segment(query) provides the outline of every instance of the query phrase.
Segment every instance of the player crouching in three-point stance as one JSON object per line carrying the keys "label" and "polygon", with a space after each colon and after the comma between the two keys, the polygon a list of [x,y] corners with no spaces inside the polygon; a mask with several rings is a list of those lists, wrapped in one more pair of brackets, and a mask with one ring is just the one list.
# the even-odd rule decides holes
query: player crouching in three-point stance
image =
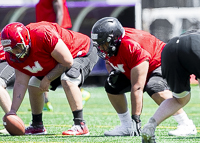
{"label": "player crouching in three-point stance", "polygon": [[[155,135],[154,135],[156,127],[162,122],[188,103],[191,97],[190,90],[190,74],[195,74],[200,84],[200,67],[199,69],[200,61],[200,31],[196,30],[191,30],[177,37],[172,38],[166,45],[163,50],[161,56],[163,77],[166,78],[168,84],[173,93],[173,98],[165,100],[160,106],[152,117],[150,118],[148,123],[143,127],[142,132],[142,143],[148,143],[155,142]],[[187,128],[182,128],[181,135],[183,136],[189,134],[193,134],[197,132],[194,129],[189,132]]]}
{"label": "player crouching in three-point stance", "polygon": [[96,63],[98,59],[97,50],[93,46],[92,40],[87,36],[77,32],[75,32],[61,28],[58,24],[54,23],[44,22],[32,23],[26,26],[21,23],[16,22],[6,25],[3,29],[1,35],[1,41],[6,53],[6,59],[9,64],[10,65],[15,68],[16,79],[15,80],[13,92],[13,99],[11,109],[8,114],[16,114],[17,110],[18,110],[25,95],[26,90],[28,89],[31,106],[32,116],[32,124],[26,128],[25,134],[46,134],[47,132],[43,125],[42,116],[44,101],[43,93],[49,89],[54,90],[61,84],[67,97],[74,119],[73,118],[74,124],[71,129],[62,133],[64,135],[88,135],[89,131],[83,119],[82,102],[82,95],[79,87],[83,84],[84,80],[86,79]]}
{"label": "player crouching in three-point stance", "polygon": [[[165,44],[165,43],[161,41],[149,33],[131,28],[127,28],[123,27],[117,19],[112,17],[106,17],[97,21],[92,28],[91,34],[91,38],[95,41],[98,47],[99,56],[106,60],[106,65],[107,69],[110,74],[105,84],[105,89],[111,103],[115,109],[118,114],[119,118],[121,122],[121,125],[116,127],[114,130],[104,132],[105,136],[136,136],[140,135],[141,129],[141,123],[140,116],[142,111],[143,101],[143,92],[146,91],[155,102],[159,105],[166,99],[172,98],[172,93],[169,88],[166,82],[162,77],[161,68],[161,53]],[[186,113],[181,108],[178,112],[174,113],[174,117],[178,123],[180,127],[184,127],[189,132],[185,134],[193,133],[196,134],[196,128],[192,121],[188,118]],[[131,91],[132,117],[130,115],[127,104],[125,93]],[[177,130],[171,132],[172,135],[178,135]],[[191,130],[195,130],[195,132],[191,132]]]}

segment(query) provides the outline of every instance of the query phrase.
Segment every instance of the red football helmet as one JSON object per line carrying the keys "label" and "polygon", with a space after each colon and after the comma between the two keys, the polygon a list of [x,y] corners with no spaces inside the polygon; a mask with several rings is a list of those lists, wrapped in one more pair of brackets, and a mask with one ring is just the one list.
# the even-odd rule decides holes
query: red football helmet
{"label": "red football helmet", "polygon": [[[3,47],[5,52],[8,52],[15,55],[18,58],[24,58],[28,53],[29,46],[30,42],[30,35],[28,30],[22,23],[16,22],[14,22],[9,24],[4,27],[1,33],[1,43]],[[17,51],[16,53],[16,49],[18,49]]]}

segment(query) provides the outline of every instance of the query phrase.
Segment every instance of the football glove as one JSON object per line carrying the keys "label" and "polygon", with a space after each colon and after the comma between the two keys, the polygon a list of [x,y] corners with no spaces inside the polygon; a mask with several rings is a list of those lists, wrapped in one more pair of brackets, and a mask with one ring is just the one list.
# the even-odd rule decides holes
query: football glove
{"label": "football glove", "polygon": [[122,73],[118,70],[112,70],[109,75],[107,79],[108,84],[113,88],[115,88],[115,83],[116,83],[120,73]]}
{"label": "football glove", "polygon": [[134,136],[140,136],[141,134],[141,123],[140,116],[138,115],[132,115],[132,119],[134,131]]}

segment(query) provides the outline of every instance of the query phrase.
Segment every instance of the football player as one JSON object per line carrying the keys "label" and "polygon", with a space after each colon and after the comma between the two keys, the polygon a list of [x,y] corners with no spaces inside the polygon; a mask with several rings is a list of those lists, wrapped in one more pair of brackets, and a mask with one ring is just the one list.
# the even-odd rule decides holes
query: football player
{"label": "football player", "polygon": [[[132,28],[122,27],[121,23],[116,18],[110,17],[106,17],[97,21],[93,26],[91,32],[91,37],[96,44],[98,48],[98,53],[100,57],[106,60],[106,66],[109,73],[110,73],[105,84],[105,89],[107,93],[109,99],[112,105],[118,114],[119,120],[120,118],[121,125],[110,131],[107,131],[103,134],[106,136],[139,136],[141,132],[141,123],[140,116],[142,111],[143,103],[143,92],[146,91],[153,100],[159,105],[166,99],[172,98],[172,92],[170,91],[166,81],[162,78],[161,67],[161,53],[165,44],[165,43],[161,41],[152,35],[144,31],[139,30]],[[173,115],[175,119],[179,125],[177,130],[168,133],[172,135],[179,135],[178,129],[182,129],[181,127],[188,131],[186,134],[197,134],[196,128],[192,121],[188,118],[186,113],[181,109]],[[125,94],[126,92],[130,92],[132,109],[132,117],[130,115],[127,104],[127,100]]]}
{"label": "football player", "polygon": [[[3,46],[1,45],[1,41],[0,44],[0,105],[5,113],[8,113],[10,110],[12,101],[11,103],[11,100],[10,95],[8,93],[6,89],[8,85],[10,85],[14,82],[15,76],[15,72],[13,67],[9,66],[7,62],[6,63],[5,52],[3,50]],[[1,133],[4,134],[8,134],[7,130],[6,129],[2,129],[1,131],[0,129],[0,135]]]}
{"label": "football player", "polygon": [[[69,13],[67,6],[66,0],[39,0],[35,7],[36,17],[36,22],[46,21],[51,22],[55,22],[59,24],[62,28],[64,28],[68,29],[72,27],[72,25]],[[49,101],[47,92],[45,92],[45,102],[43,110],[46,111],[53,111],[53,107]],[[87,102],[91,95],[90,94],[90,93],[82,88],[81,90],[82,96],[82,101],[83,105]]]}
{"label": "football player", "polygon": [[16,114],[23,100],[26,91],[28,88],[32,114],[32,122],[30,126],[26,128],[25,133],[29,135],[46,134],[47,132],[43,124],[42,115],[42,111],[44,103],[43,93],[48,91],[49,89],[54,90],[61,84],[64,90],[74,117],[74,124],[68,131],[63,131],[62,135],[88,135],[89,131],[83,118],[82,101],[82,97],[80,87],[91,71],[98,60],[97,50],[93,46],[92,40],[87,36],[83,34],[62,28],[56,23],[44,22],[32,23],[26,26],[18,22],[7,24],[3,29],[1,35],[1,41],[6,55],[6,59],[9,64],[10,65],[15,68],[15,73],[16,77],[13,92],[13,99],[11,109],[8,114]]}
{"label": "football player", "polygon": [[[162,52],[161,58],[162,64],[161,62],[163,77],[166,78],[168,84],[173,93],[173,98],[166,100],[157,110],[154,115],[150,118],[148,123],[144,127],[142,130],[142,141],[149,143],[156,140],[154,135],[156,127],[162,122],[188,103],[191,97],[190,90],[191,92],[190,85],[190,74],[194,74],[200,84],[200,71],[199,67],[200,63],[200,46],[199,48],[200,43],[199,39],[200,39],[200,30],[192,30],[184,33],[179,36],[173,38],[167,43]],[[187,131],[187,128],[182,128],[180,135],[183,136],[197,132],[193,130]]]}
{"label": "football player", "polygon": [[70,17],[69,12],[67,6],[66,0],[39,0],[35,7],[36,17],[36,22],[46,21],[51,22],[55,22],[59,24],[62,28],[71,28],[72,26]]}

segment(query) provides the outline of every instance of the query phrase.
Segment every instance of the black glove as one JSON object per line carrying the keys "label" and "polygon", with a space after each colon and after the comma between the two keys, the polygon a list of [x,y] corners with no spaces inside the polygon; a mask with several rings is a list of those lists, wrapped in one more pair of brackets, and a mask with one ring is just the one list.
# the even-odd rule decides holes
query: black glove
{"label": "black glove", "polygon": [[140,136],[141,134],[141,123],[140,116],[138,115],[132,115],[132,117],[133,121],[132,119],[134,131],[134,136]]}
{"label": "black glove", "polygon": [[115,83],[116,83],[120,73],[122,73],[118,70],[112,70],[109,75],[107,79],[108,84],[112,87],[115,88]]}

